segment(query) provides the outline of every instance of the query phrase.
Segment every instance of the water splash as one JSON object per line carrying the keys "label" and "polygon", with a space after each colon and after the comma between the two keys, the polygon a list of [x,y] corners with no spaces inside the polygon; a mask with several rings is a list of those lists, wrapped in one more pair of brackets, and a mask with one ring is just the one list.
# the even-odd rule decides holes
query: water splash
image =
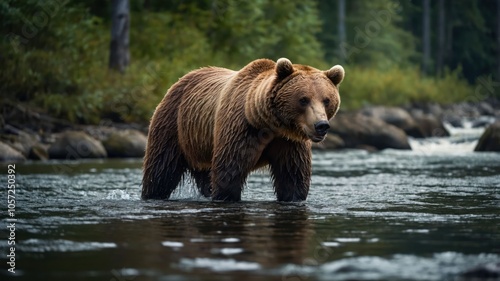
{"label": "water splash", "polygon": [[[476,268],[497,268],[497,265],[500,261],[500,256],[493,254],[465,255],[460,253],[452,252],[435,253],[432,257],[421,257],[412,255],[398,254],[388,258],[373,256],[367,256],[346,258],[326,263],[319,266],[297,265],[288,265],[282,268],[281,273],[284,280],[289,280],[286,278],[296,277],[300,280],[314,277],[318,280],[418,280],[424,281],[443,280],[457,280],[457,278]],[[497,280],[495,279],[485,279],[488,280]]]}
{"label": "water splash", "polygon": [[427,155],[456,154],[464,154],[473,152],[478,140],[484,131],[485,127],[474,128],[472,121],[466,120],[463,128],[457,128],[446,123],[444,124],[450,135],[449,137],[434,137],[423,139],[419,139],[409,138],[410,144],[414,153]]}

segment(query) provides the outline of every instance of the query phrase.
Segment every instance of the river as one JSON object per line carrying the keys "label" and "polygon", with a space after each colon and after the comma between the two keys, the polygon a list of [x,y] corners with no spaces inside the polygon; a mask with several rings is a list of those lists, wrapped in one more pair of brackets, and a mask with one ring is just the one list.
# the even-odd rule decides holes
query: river
{"label": "river", "polygon": [[[190,181],[174,193],[171,201],[140,201],[141,160],[90,160],[70,162],[28,162],[16,164],[16,182],[15,279],[5,264],[0,275],[1,280],[95,280],[111,281],[156,280],[469,280],[467,276],[483,268],[500,268],[500,154],[471,152],[481,131],[470,129],[455,129],[452,137],[443,139],[411,140],[413,151],[388,150],[375,153],[353,150],[334,152],[315,151],[313,155],[313,175],[311,188],[307,201],[300,203],[276,203],[268,173],[257,173],[250,176],[240,203],[214,203],[197,195]],[[3,226],[0,249],[3,256],[10,251],[6,242],[9,234]],[[6,216],[2,215],[2,225],[10,224]],[[7,205],[2,202],[2,212],[6,213]],[[6,192],[0,200],[6,202]]]}

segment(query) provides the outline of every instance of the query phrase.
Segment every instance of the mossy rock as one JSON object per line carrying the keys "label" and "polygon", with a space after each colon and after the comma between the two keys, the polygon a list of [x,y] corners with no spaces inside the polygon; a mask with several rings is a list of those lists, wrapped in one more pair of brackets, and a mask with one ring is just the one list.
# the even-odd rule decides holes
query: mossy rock
{"label": "mossy rock", "polygon": [[28,158],[34,160],[45,160],[49,159],[48,148],[46,145],[40,144],[36,144],[32,146],[29,153]]}
{"label": "mossy rock", "polygon": [[489,126],[482,135],[479,140],[478,143],[475,148],[474,151],[487,151],[500,152],[500,121],[497,121]]}
{"label": "mossy rock", "polygon": [[360,113],[368,117],[375,119],[379,119],[404,131],[406,135],[411,136],[415,138],[423,138],[425,137],[416,121],[409,113],[409,112],[402,108],[396,107],[372,106],[374,107],[368,107],[361,110]]}
{"label": "mossy rock", "polygon": [[10,146],[2,142],[0,142],[0,162],[18,162],[27,159],[22,155],[23,154]]}
{"label": "mossy rock", "polygon": [[84,132],[78,131],[67,131],[56,135],[56,141],[48,148],[48,154],[50,159],[62,159],[71,160],[87,158],[105,158],[107,155],[106,151],[101,142],[95,139]]}
{"label": "mossy rock", "polygon": [[401,129],[393,125],[389,124],[378,118],[371,117],[358,113],[347,113],[345,114],[339,114],[330,121],[331,129],[328,131],[338,136],[344,141],[345,148],[361,148],[370,147],[370,150],[376,149],[381,150],[390,148],[394,149],[411,150],[406,133]]}
{"label": "mossy rock", "polygon": [[439,119],[434,116],[430,114],[422,114],[424,115],[415,116],[414,118],[419,127],[423,137],[446,137],[450,136],[450,134],[444,125]]}
{"label": "mossy rock", "polygon": [[122,130],[111,133],[107,139],[102,142],[106,150],[109,157],[119,158],[138,157],[144,157],[147,140],[146,135],[141,132],[137,130]]}

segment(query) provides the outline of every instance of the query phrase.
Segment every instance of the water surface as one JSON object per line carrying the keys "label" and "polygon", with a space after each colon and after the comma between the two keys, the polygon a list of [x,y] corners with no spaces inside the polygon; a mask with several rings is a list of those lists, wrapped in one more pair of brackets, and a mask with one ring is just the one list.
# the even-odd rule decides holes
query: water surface
{"label": "water surface", "polygon": [[[190,182],[174,193],[172,201],[140,201],[141,160],[103,160],[68,162],[29,162],[16,165],[17,179],[16,279],[11,280],[311,280],[467,280],[467,273],[476,269],[500,266],[500,154],[470,152],[473,143],[450,138],[443,140],[411,141],[415,151],[385,151],[371,154],[362,151],[314,152],[312,185],[307,202],[300,203],[276,203],[268,173],[253,174],[249,179],[240,203],[213,203],[197,195]],[[5,266],[1,276],[12,278]],[[8,252],[5,241],[0,248],[2,253]],[[6,218],[2,216],[2,225],[8,224]]]}

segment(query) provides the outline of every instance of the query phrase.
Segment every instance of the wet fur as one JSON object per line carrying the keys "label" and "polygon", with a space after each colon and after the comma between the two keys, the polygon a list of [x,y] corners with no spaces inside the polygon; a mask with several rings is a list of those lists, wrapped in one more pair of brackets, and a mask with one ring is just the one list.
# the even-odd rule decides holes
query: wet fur
{"label": "wet fur", "polygon": [[325,72],[306,66],[283,63],[262,59],[252,62],[239,71],[234,71],[222,68],[210,67],[198,69],[187,74],[171,87],[156,109],[150,124],[147,147],[143,166],[142,199],[168,199],[186,173],[190,174],[202,194],[215,200],[232,201],[240,201],[242,189],[250,172],[261,167],[269,166],[274,183],[275,192],[279,201],[301,201],[306,199],[311,179],[311,141],[301,128],[301,110],[290,106],[290,99],[296,98],[294,92],[303,91],[304,83],[313,83],[315,88],[332,99],[332,105],[324,110],[330,119],[337,112],[340,101],[337,86],[343,78],[343,68],[340,79],[334,78],[340,73]]}

